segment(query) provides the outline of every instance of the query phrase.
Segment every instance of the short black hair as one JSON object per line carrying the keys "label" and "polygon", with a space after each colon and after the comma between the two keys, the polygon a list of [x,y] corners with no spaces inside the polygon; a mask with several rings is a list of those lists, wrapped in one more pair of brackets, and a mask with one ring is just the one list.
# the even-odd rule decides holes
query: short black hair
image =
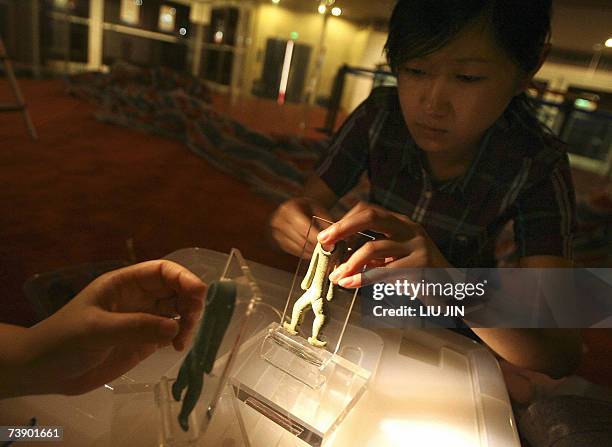
{"label": "short black hair", "polygon": [[469,24],[482,20],[488,25],[498,46],[525,72],[531,72],[537,68],[543,48],[550,35],[550,28],[552,0],[398,0],[390,19],[388,36],[385,46],[385,51],[389,65],[395,73],[403,63],[413,58],[425,56],[443,47],[464,28]]}

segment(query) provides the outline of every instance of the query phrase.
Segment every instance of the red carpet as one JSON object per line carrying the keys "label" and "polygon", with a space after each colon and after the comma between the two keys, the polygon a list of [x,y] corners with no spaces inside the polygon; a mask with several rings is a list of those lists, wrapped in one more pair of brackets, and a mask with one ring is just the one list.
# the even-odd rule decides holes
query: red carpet
{"label": "red carpet", "polygon": [[[264,237],[266,220],[274,205],[251,191],[248,186],[218,171],[178,142],[99,122],[94,117],[94,106],[66,95],[61,80],[42,81],[20,80],[21,86],[40,137],[36,143],[29,139],[20,114],[0,113],[0,204],[0,247],[1,321],[31,325],[34,316],[22,292],[23,283],[31,275],[81,263],[128,258],[126,239],[133,238],[137,260],[157,258],[180,248],[198,246],[225,252],[236,246],[249,259],[288,270],[293,270],[295,260],[289,256],[273,252]],[[297,132],[302,109],[293,105],[278,107],[273,101],[257,100],[243,102],[232,108],[226,99],[217,98],[216,106],[261,131]],[[0,81],[0,103],[12,99],[6,80]],[[321,109],[313,111],[318,121],[309,123],[311,127],[322,126],[323,114]]]}

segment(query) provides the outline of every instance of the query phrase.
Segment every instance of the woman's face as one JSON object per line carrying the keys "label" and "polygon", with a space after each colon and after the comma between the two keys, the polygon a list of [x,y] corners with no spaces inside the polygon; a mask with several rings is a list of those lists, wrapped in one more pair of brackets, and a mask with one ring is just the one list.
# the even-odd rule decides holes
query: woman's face
{"label": "woman's face", "polygon": [[526,77],[502,50],[496,46],[490,33],[480,23],[466,28],[443,48],[426,56],[409,60],[399,67],[398,80],[399,97],[405,122],[416,143],[426,152],[443,152],[460,154],[475,148],[488,128],[500,117],[513,97],[526,87]]}

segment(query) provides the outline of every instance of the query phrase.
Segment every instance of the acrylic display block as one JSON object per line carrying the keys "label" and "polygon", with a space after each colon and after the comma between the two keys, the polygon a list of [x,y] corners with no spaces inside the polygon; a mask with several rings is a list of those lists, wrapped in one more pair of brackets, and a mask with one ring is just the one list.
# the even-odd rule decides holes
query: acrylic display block
{"label": "acrylic display block", "polygon": [[[352,326],[347,329],[345,342],[336,356],[320,349],[324,353],[325,365],[309,369],[314,376],[309,379],[318,385],[311,388],[304,379],[304,364],[317,359],[308,357],[310,350],[317,350],[296,336],[282,344],[273,341],[276,336],[287,336],[276,322],[254,338],[254,344],[262,347],[260,351],[254,349],[242,350],[238,355],[240,367],[236,369],[230,380],[234,394],[239,401],[239,415],[246,427],[250,446],[279,446],[310,445],[314,447],[324,445],[363,394],[372,375],[378,364],[382,350],[382,340],[372,332]],[[286,350],[286,343],[295,345],[295,350]]]}

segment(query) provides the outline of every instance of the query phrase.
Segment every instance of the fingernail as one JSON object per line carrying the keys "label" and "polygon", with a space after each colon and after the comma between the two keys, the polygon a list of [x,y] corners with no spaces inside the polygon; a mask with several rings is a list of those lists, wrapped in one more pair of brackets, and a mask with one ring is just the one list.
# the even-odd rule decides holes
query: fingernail
{"label": "fingernail", "polygon": [[348,288],[353,287],[356,283],[356,281],[354,277],[352,276],[350,277],[343,278],[337,283],[342,287],[344,287]]}
{"label": "fingernail", "polygon": [[178,334],[179,328],[179,324],[174,320],[169,318],[161,321],[159,327],[159,335],[164,338],[174,338]]}
{"label": "fingernail", "polygon": [[328,228],[318,233],[318,240],[321,242],[323,242],[329,238],[331,231],[329,230],[333,227],[328,227]]}

